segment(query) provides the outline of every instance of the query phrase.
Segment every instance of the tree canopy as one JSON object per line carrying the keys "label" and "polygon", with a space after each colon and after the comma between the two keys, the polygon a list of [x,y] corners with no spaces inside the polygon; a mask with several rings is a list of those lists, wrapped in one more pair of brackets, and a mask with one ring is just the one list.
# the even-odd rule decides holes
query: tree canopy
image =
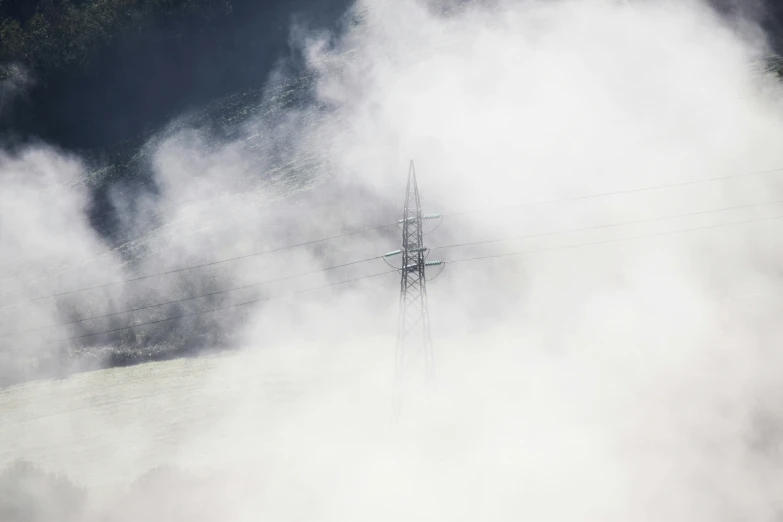
{"label": "tree canopy", "polygon": [[91,0],[87,1],[55,0],[0,0],[0,63],[19,63],[39,74],[45,75],[49,72],[76,65],[86,65],[94,51],[115,39],[131,34],[139,35],[149,23],[163,24],[183,17],[208,19],[230,13],[232,8],[230,0]]}

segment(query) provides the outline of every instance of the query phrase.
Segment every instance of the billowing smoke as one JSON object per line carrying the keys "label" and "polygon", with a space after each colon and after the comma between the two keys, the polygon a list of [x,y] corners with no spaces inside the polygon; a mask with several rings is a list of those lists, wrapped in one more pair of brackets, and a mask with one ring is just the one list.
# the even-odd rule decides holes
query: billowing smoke
{"label": "billowing smoke", "polygon": [[[359,0],[333,35],[293,30],[306,70],[301,74],[282,67],[259,108],[227,132],[179,120],[144,148],[150,183],[142,191],[117,183],[108,193],[123,241],[96,233],[86,219],[90,168],[42,146],[3,156],[2,168],[3,255],[5,301],[26,301],[4,310],[3,326],[15,331],[241,287],[236,291],[36,333],[24,346],[47,346],[82,362],[94,353],[101,365],[118,350],[177,352],[187,346],[236,348],[239,354],[101,371],[0,390],[3,414],[1,462],[23,457],[70,476],[93,493],[84,511],[111,520],[477,520],[777,520],[782,512],[780,447],[779,261],[783,163],[783,89],[762,65],[768,52],[762,32],[747,21],[728,20],[700,1],[534,1],[444,2]],[[315,274],[320,269],[376,256],[400,247],[395,227],[226,263],[221,260],[386,224],[398,220],[410,157],[415,161],[425,211],[446,213],[442,226],[426,237],[434,257],[449,262],[428,288],[438,375],[432,386],[405,388],[399,415],[393,416],[393,369],[398,281],[391,273],[317,291],[316,287],[389,271],[380,259]],[[209,262],[216,265],[31,303],[35,297]],[[125,330],[119,328],[181,315],[187,318]],[[258,303],[202,315],[187,314],[249,302]],[[111,330],[94,339],[57,340]],[[306,272],[302,278],[248,286]],[[4,339],[4,354],[23,349]],[[172,469],[134,478],[167,463]]]}

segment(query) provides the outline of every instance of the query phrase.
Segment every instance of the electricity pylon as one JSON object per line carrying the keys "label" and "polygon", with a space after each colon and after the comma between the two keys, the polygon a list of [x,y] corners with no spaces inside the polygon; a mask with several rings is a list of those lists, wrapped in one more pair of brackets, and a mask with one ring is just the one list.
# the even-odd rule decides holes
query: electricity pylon
{"label": "electricity pylon", "polygon": [[409,171],[403,216],[397,223],[402,231],[402,249],[387,253],[384,257],[401,255],[402,261],[400,269],[401,279],[397,343],[395,361],[395,372],[397,380],[401,382],[405,370],[413,360],[422,357],[424,361],[424,371],[427,378],[434,377],[434,358],[431,339],[429,314],[427,302],[427,286],[426,267],[443,265],[441,261],[427,261],[428,250],[424,245],[423,220],[440,219],[440,214],[422,214],[414,164],[411,160]]}

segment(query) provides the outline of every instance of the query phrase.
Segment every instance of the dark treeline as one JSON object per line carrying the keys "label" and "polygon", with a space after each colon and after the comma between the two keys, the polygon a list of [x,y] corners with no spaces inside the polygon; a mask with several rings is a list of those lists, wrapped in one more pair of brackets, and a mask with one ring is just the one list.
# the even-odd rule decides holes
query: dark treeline
{"label": "dark treeline", "polygon": [[[0,78],[20,74],[11,64],[21,64],[30,75],[24,95],[0,108],[0,140],[6,143],[37,138],[71,149],[100,148],[138,136],[163,124],[168,118],[244,89],[261,87],[275,61],[287,51],[290,24],[297,18],[312,26],[331,27],[352,1],[348,0],[0,0]],[[783,3],[773,0],[711,0],[726,15],[758,19],[771,36],[775,49],[783,47]]]}
{"label": "dark treeline", "polygon": [[30,78],[24,93],[3,108],[0,117],[0,137],[6,144],[38,138],[71,149],[88,149],[108,146],[155,129],[177,114],[247,88],[260,88],[278,59],[287,53],[291,23],[298,22],[314,27],[332,27],[351,2],[347,0],[0,0],[0,80],[20,73],[11,64],[21,65]]}
{"label": "dark treeline", "polygon": [[[108,0],[84,1],[56,0],[5,0],[0,3],[0,41],[4,42],[0,50],[0,62],[21,62],[42,75],[74,66],[86,66],[94,52],[118,37],[128,38],[141,33],[151,24],[166,26],[186,19],[200,23],[219,22],[221,16],[230,14],[232,7],[230,0],[215,1],[207,0],[134,0],[128,1]],[[178,27],[169,27],[177,32]]]}

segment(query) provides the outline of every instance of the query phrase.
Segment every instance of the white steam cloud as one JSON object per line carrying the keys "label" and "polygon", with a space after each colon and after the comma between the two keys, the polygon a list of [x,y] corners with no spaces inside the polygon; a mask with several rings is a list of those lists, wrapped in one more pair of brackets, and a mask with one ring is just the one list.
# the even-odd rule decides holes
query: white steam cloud
{"label": "white steam cloud", "polygon": [[[758,65],[768,53],[761,32],[746,22],[728,23],[700,1],[506,1],[466,2],[358,1],[338,35],[293,31],[315,83],[311,98],[291,109],[257,112],[230,140],[174,125],[163,140],[149,146],[156,190],[131,200],[121,190],[112,194],[125,230],[152,219],[160,228],[127,247],[112,251],[86,221],[87,191],[77,182],[86,172],[77,161],[41,147],[0,158],[2,237],[3,294],[6,302],[231,257],[390,222],[399,218],[408,159],[415,158],[425,211],[450,213],[506,208],[451,216],[427,240],[430,247],[579,229],[583,230],[432,252],[446,261],[525,251],[526,255],[449,264],[428,291],[439,376],[432,387],[407,389],[400,417],[391,416],[397,281],[393,275],[185,320],[184,330],[219,332],[213,341],[244,349],[231,357],[175,361],[75,375],[65,380],[17,385],[0,391],[0,463],[23,457],[68,475],[92,491],[90,511],[111,520],[401,520],[692,521],[778,520],[783,512],[781,442],[780,272],[783,172],[728,177],[783,168],[783,88]],[[378,232],[118,287],[0,310],[5,331],[98,315],[316,270],[398,249],[396,234]],[[180,303],[172,315],[284,294],[385,270],[377,261],[238,291],[232,295]],[[73,324],[27,344],[125,326],[127,318],[88,325]],[[181,478],[160,476],[127,492],[135,476],[164,463],[187,470]],[[139,329],[143,346],[173,343],[162,327]],[[2,339],[8,364],[23,347]],[[134,315],[136,323],[158,319],[161,310]],[[79,343],[54,343],[55,350],[79,352]]]}

